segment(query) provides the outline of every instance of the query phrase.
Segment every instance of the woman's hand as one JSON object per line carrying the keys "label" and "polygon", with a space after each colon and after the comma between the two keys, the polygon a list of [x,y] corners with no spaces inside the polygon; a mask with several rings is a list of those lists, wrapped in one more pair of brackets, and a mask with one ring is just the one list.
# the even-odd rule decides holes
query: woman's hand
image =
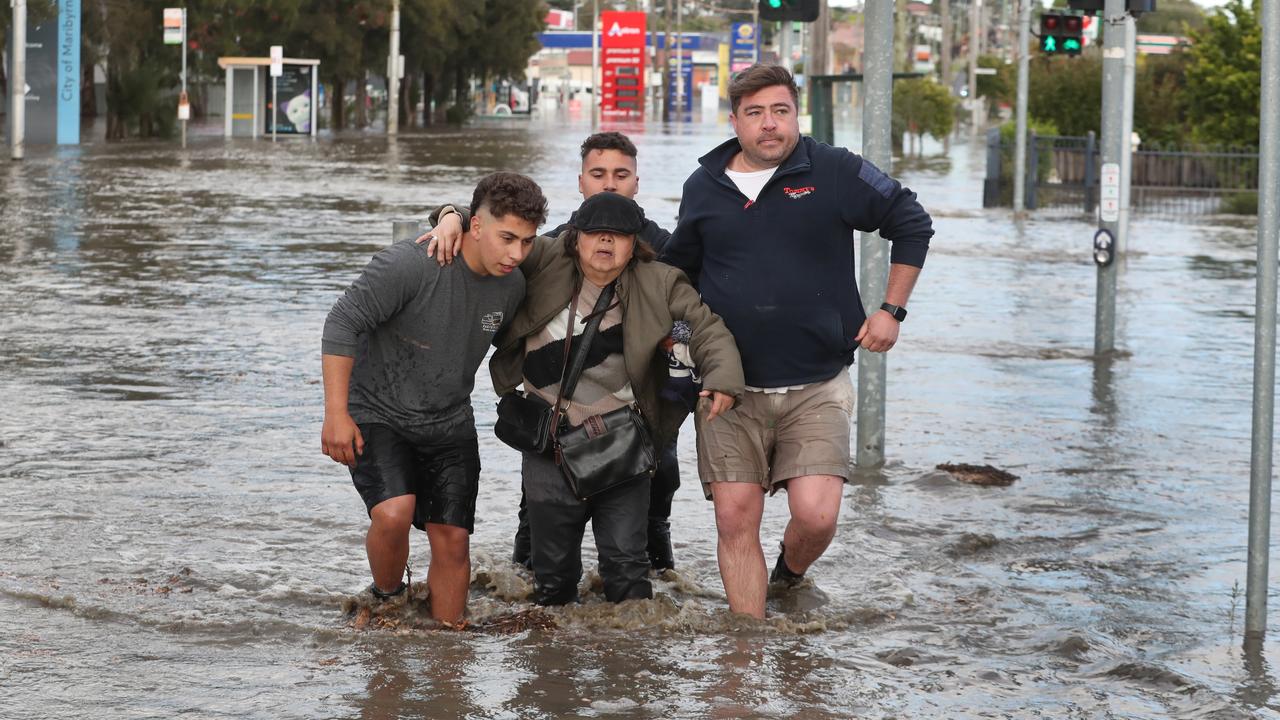
{"label": "woman's hand", "polygon": [[699,393],[700,398],[710,398],[710,407],[707,417],[708,422],[712,421],[719,415],[731,409],[735,402],[734,397],[718,391],[708,390],[704,390]]}

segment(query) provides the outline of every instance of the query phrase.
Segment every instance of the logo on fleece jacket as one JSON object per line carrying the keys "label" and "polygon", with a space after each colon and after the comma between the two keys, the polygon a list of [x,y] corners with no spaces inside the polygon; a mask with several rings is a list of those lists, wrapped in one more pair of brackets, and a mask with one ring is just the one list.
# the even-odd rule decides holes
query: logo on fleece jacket
{"label": "logo on fleece jacket", "polygon": [[800,199],[814,192],[816,187],[810,186],[797,188],[785,187],[783,189],[786,195],[793,200]]}

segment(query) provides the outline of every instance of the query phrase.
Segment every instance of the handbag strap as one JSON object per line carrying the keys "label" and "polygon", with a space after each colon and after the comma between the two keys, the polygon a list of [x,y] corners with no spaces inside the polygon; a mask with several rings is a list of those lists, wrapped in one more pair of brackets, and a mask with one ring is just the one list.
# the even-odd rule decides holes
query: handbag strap
{"label": "handbag strap", "polygon": [[562,370],[561,382],[553,410],[551,434],[553,441],[558,433],[560,416],[563,414],[562,401],[571,400],[579,379],[584,369],[588,350],[606,312],[613,307],[611,303],[614,293],[615,283],[611,283],[603,289],[593,308],[592,313],[585,318],[586,324],[578,346],[573,354],[572,364],[568,361],[569,349],[573,335],[573,324],[576,317],[576,305],[579,293],[575,293],[570,309],[570,322],[565,341],[565,365]]}

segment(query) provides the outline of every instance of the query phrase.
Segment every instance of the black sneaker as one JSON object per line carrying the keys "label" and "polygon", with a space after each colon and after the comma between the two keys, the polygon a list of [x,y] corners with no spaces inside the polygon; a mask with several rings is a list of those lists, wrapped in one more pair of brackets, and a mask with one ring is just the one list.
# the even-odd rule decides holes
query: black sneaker
{"label": "black sneaker", "polygon": [[769,579],[771,584],[780,584],[788,588],[794,587],[804,580],[804,573],[796,574],[786,564],[785,559],[785,545],[780,542],[780,552]]}

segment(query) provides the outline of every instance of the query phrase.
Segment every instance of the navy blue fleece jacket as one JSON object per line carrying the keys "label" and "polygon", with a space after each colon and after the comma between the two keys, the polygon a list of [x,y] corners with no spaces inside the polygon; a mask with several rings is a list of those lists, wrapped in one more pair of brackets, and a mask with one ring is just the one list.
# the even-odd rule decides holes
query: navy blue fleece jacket
{"label": "navy blue fleece jacket", "polygon": [[866,317],[856,283],[854,231],[877,231],[892,243],[891,262],[922,267],[933,232],[931,219],[911,191],[856,154],[803,137],[753,202],[748,201],[724,170],[741,148],[736,137],[700,158],[700,167],[685,181],[677,226],[660,259],[684,270],[697,284],[707,305],[725,321],[740,348],[747,384],[756,387],[782,387],[827,380],[853,362],[857,344],[854,339]]}

